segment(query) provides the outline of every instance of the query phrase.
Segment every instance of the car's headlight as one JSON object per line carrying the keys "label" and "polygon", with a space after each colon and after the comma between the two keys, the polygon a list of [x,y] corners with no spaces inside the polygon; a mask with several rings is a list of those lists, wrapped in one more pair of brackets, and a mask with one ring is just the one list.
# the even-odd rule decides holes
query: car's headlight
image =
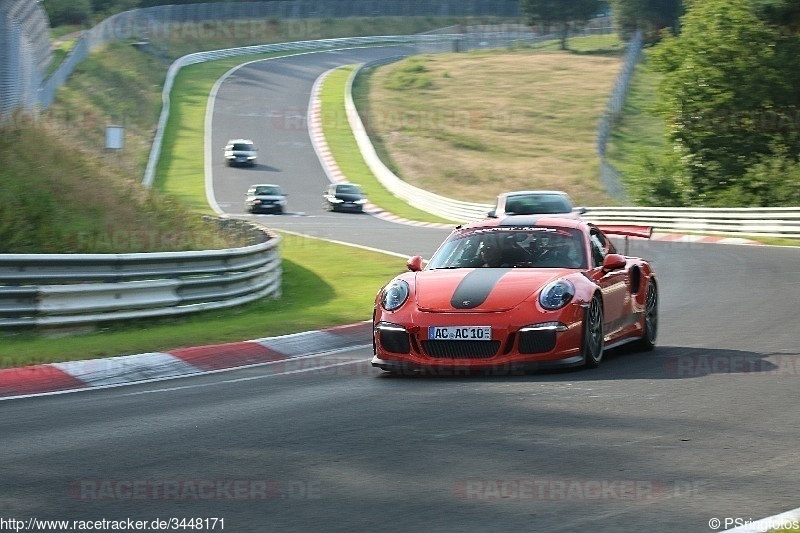
{"label": "car's headlight", "polygon": [[545,309],[552,310],[560,309],[570,302],[575,293],[575,287],[569,280],[561,279],[550,283],[544,287],[539,296],[539,302]]}
{"label": "car's headlight", "polygon": [[359,204],[363,204],[367,203],[368,200],[366,199],[361,199],[357,200],[353,203]]}
{"label": "car's headlight", "polygon": [[381,297],[381,304],[384,309],[388,311],[393,311],[401,307],[407,299],[409,294],[409,288],[407,283],[402,280],[395,280],[391,282],[383,289]]}

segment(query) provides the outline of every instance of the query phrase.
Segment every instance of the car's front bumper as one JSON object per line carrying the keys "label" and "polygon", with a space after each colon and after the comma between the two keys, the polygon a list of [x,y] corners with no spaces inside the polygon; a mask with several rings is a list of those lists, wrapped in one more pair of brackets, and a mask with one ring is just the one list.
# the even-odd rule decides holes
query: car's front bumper
{"label": "car's front bumper", "polygon": [[[373,329],[374,354],[372,365],[385,370],[414,372],[425,369],[437,372],[452,372],[458,369],[481,369],[501,372],[523,370],[527,371],[543,368],[580,366],[583,362],[581,347],[583,332],[583,310],[579,305],[554,316],[536,317],[532,323],[514,322],[493,323],[484,316],[471,316],[467,324],[463,315],[455,314],[430,314],[416,315],[412,325],[389,322],[385,317],[378,317]],[[428,327],[449,325],[492,326],[492,337],[490,341],[430,340]],[[530,320],[532,316],[528,315],[519,320]]]}
{"label": "car's front bumper", "polygon": [[521,374],[542,370],[577,367],[583,365],[583,356],[579,354],[561,359],[550,361],[525,361],[501,363],[464,365],[457,363],[435,363],[431,362],[419,363],[404,361],[381,359],[375,355],[371,361],[372,366],[388,372],[406,375],[454,376],[469,375],[475,372],[487,373],[496,375]]}
{"label": "car's front bumper", "polygon": [[330,202],[329,200],[328,204],[329,208],[334,211],[349,212],[363,212],[364,203],[352,202]]}
{"label": "car's front bumper", "polygon": [[258,204],[248,204],[247,207],[248,211],[252,213],[281,213],[284,207],[283,204],[264,204],[260,203]]}
{"label": "car's front bumper", "polygon": [[254,157],[238,156],[240,157],[229,157],[225,159],[229,165],[234,165],[251,166],[255,165],[256,158]]}

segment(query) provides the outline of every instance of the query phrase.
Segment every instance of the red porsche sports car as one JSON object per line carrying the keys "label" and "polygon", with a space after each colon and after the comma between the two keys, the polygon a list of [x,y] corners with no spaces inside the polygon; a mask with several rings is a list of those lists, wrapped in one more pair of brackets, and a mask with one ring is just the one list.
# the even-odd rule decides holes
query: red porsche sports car
{"label": "red porsche sports car", "polygon": [[530,370],[550,366],[599,366],[605,349],[635,341],[643,351],[654,348],[658,324],[658,287],[653,270],[644,259],[620,255],[606,234],[649,238],[653,228],[638,226],[596,226],[585,221],[535,216],[514,216],[497,219],[489,219],[456,228],[424,267],[421,256],[408,259],[408,272],[397,276],[377,293],[373,317],[373,366],[393,372],[464,369]]}

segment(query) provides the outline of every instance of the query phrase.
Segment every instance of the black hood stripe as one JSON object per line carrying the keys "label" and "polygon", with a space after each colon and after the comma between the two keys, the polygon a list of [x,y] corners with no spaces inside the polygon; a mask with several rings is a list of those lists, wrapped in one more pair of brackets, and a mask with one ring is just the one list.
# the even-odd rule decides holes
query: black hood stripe
{"label": "black hood stripe", "polygon": [[502,277],[512,269],[510,268],[476,268],[462,279],[451,298],[451,306],[457,309],[471,309],[482,305]]}

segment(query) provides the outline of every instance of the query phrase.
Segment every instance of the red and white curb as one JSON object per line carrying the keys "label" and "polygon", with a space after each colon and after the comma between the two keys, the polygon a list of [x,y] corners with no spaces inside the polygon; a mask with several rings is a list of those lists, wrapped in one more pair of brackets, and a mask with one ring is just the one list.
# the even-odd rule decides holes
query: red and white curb
{"label": "red and white curb", "polygon": [[654,233],[649,240],[682,243],[720,244],[751,245],[763,245],[763,243],[756,241],[743,238],[733,237],[694,235],[689,235],[670,233]]}
{"label": "red and white curb", "polygon": [[196,374],[257,365],[297,358],[309,355],[366,345],[371,342],[371,322],[362,322],[354,324],[314,331],[226,344],[181,348],[165,352],[155,352],[107,358],[44,364],[0,370],[0,400],[50,393],[64,392],[118,386],[140,382],[170,379]]}

